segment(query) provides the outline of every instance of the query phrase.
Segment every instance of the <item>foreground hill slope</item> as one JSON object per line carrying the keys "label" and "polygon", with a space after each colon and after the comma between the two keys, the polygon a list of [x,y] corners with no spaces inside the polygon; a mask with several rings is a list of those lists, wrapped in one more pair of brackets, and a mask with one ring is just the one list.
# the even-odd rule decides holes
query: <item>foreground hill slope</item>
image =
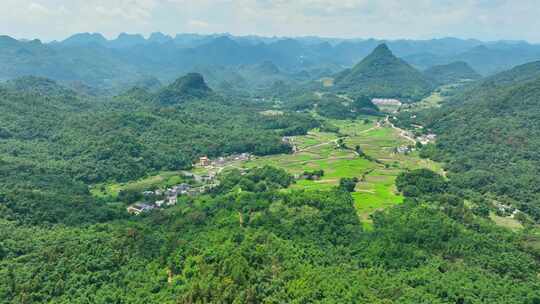
{"label": "foreground hill slope", "polygon": [[368,56],[350,70],[347,70],[338,75],[336,79],[336,84],[338,88],[359,94],[377,97],[419,98],[427,94],[432,89],[433,85],[422,73],[415,69],[404,61],[396,57],[385,44],[381,44]]}
{"label": "foreground hill slope", "polygon": [[485,193],[496,193],[499,201],[512,203],[520,209],[536,219],[540,219],[540,157],[540,73],[540,63],[534,62],[494,76],[454,97],[440,109],[420,113],[419,117],[427,128],[437,133],[439,137],[436,149],[431,156],[446,162],[449,168],[455,175],[454,180],[460,183],[462,187],[470,188]]}

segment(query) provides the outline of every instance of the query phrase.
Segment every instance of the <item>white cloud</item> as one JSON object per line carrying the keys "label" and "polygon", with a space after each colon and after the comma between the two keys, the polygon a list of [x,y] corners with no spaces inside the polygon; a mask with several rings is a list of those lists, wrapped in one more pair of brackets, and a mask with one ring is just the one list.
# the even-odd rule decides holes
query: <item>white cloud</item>
{"label": "white cloud", "polygon": [[101,32],[111,37],[121,32],[138,32],[147,34],[154,31],[161,31],[171,34],[186,31],[217,32],[230,32],[236,34],[255,34],[288,36],[317,35],[346,37],[413,38],[428,38],[434,36],[453,36],[490,39],[526,39],[540,42],[540,32],[533,30],[540,27],[540,7],[537,0],[325,0],[114,0],[2,0],[2,9],[0,13],[0,28],[3,33],[20,37],[61,38],[80,31]]}
{"label": "white cloud", "polygon": [[204,21],[198,20],[189,20],[188,23],[188,25],[194,28],[207,28],[211,25],[209,23]]}
{"label": "white cloud", "polygon": [[52,11],[39,3],[31,2],[28,7],[29,11],[32,13],[44,15],[51,15],[52,13]]}

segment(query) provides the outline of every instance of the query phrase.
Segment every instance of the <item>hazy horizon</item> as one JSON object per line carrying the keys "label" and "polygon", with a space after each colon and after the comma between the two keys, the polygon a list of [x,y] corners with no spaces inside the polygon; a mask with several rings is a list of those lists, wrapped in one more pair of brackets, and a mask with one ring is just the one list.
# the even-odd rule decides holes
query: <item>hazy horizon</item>
{"label": "hazy horizon", "polygon": [[337,2],[328,0],[302,0],[296,1],[270,0],[122,0],[118,1],[94,0],[89,1],[77,0],[4,0],[3,9],[0,13],[0,26],[3,34],[20,39],[39,39],[45,41],[62,40],[76,33],[92,32],[101,33],[108,39],[113,39],[121,33],[140,33],[146,37],[154,32],[161,32],[173,36],[177,33],[195,33],[200,34],[229,33],[234,36],[295,37],[311,36],[341,39],[367,39],[396,40],[400,39],[421,40],[455,37],[461,39],[475,39],[483,41],[526,41],[530,43],[540,43],[540,33],[531,29],[540,28],[540,6],[533,0],[510,1],[506,0],[487,1],[483,0],[438,1],[434,0],[412,1],[397,1],[346,0]]}
{"label": "hazy horizon", "polygon": [[329,40],[362,41],[372,40],[393,42],[396,41],[424,41],[450,39],[456,39],[465,41],[470,40],[479,41],[483,43],[493,43],[500,42],[517,43],[524,42],[530,44],[540,44],[540,42],[536,42],[525,40],[505,39],[489,40],[476,38],[453,36],[438,36],[422,38],[399,37],[393,38],[371,37],[347,37],[331,36],[309,35],[287,36],[276,35],[272,36],[268,35],[249,34],[239,35],[233,33],[225,32],[206,33],[188,32],[168,33],[160,31],[148,33],[130,32],[120,32],[116,34],[109,35],[99,32],[74,32],[58,39],[44,39],[40,37],[20,37],[0,32],[0,36],[3,35],[22,41],[29,41],[37,39],[44,43],[61,42],[66,40],[74,36],[82,34],[97,34],[102,35],[107,41],[113,41],[123,34],[132,35],[141,35],[143,38],[148,40],[152,34],[159,33],[170,37],[174,39],[176,35],[193,35],[208,36],[241,38],[246,37],[256,37],[266,39],[307,39],[312,38],[324,40]]}

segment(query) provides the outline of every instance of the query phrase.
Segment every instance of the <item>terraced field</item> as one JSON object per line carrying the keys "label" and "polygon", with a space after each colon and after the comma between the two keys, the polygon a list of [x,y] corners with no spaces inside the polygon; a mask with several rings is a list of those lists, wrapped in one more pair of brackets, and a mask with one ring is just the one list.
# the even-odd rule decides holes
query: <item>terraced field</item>
{"label": "terraced field", "polygon": [[[377,123],[378,118],[371,117],[367,124],[365,118],[353,121],[330,121],[339,127],[347,149],[342,149],[337,146],[338,135],[333,133],[325,133],[314,130],[305,136],[296,137],[294,141],[298,148],[299,152],[294,154],[263,157],[244,163],[243,166],[248,168],[266,165],[270,165],[282,168],[293,174],[300,174],[305,171],[324,170],[325,176],[318,181],[300,180],[291,189],[328,189],[339,184],[340,177],[356,177],[360,180],[353,195],[358,213],[369,226],[369,215],[377,210],[401,203],[404,199],[396,190],[394,183],[399,173],[407,169],[428,168],[437,171],[442,171],[441,166],[431,161],[421,159],[415,151],[407,155],[393,153],[396,147],[411,144],[408,140],[401,137],[400,132],[390,127]],[[371,160],[357,155],[354,151],[355,146],[360,146],[364,153],[369,156]]]}

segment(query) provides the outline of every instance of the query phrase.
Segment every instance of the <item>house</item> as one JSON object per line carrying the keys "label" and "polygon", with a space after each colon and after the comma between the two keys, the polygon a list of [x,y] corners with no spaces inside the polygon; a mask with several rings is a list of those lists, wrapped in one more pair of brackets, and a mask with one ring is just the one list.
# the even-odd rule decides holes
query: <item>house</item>
{"label": "house", "polygon": [[178,192],[174,189],[167,189],[164,193],[164,195],[169,197],[172,196],[177,196],[178,194]]}
{"label": "house", "polygon": [[192,187],[189,184],[183,183],[182,184],[175,186],[172,189],[178,194],[184,194]]}
{"label": "house", "polygon": [[411,152],[411,148],[408,146],[401,146],[397,148],[396,147],[396,152],[400,154],[405,154]]}
{"label": "house", "polygon": [[167,205],[169,206],[176,205],[178,201],[176,194],[175,196],[169,196],[167,199]]}
{"label": "house", "polygon": [[428,144],[435,141],[437,136],[434,134],[426,134],[428,135],[424,135],[418,138],[418,141],[422,143],[424,145]]}
{"label": "house", "polygon": [[200,166],[207,167],[205,166],[209,166],[211,165],[211,161],[210,160],[207,156],[203,156],[202,158],[201,156],[199,160]]}
{"label": "house", "polygon": [[223,157],[220,157],[212,163],[216,166],[224,166],[227,160]]}
{"label": "house", "polygon": [[154,195],[154,192],[152,191],[144,191],[143,194],[145,196],[150,196]]}
{"label": "house", "polygon": [[137,203],[132,205],[127,208],[127,212],[131,214],[138,215],[142,214],[143,213],[148,212],[154,209],[155,209],[155,207],[146,203]]}
{"label": "house", "polygon": [[372,101],[372,103],[378,106],[400,106],[402,105],[401,101],[397,99],[379,98],[373,98]]}
{"label": "house", "polygon": [[205,192],[205,187],[196,187],[198,188],[193,188],[188,191],[187,194],[190,196],[195,196]]}
{"label": "house", "polygon": [[215,175],[214,175],[210,173],[211,174],[201,176],[201,182],[205,182],[206,183],[210,182],[214,179]]}
{"label": "house", "polygon": [[161,208],[165,203],[165,201],[163,200],[158,200],[160,201],[156,201],[155,204],[158,208]]}

